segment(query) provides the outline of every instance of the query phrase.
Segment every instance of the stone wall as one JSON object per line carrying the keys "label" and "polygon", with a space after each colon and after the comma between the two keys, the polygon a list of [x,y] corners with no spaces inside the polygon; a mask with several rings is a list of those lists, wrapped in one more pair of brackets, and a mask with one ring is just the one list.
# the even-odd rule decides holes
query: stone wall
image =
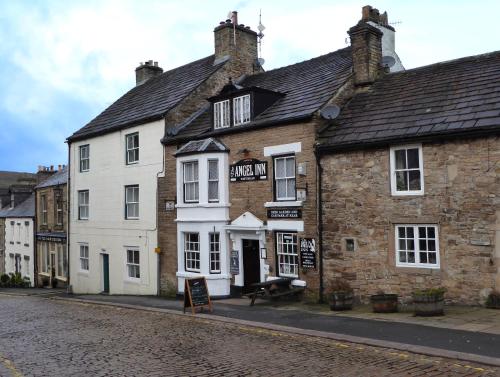
{"label": "stone wall", "polygon": [[[423,144],[423,159],[425,192],[423,196],[391,197],[389,170],[389,148],[359,150],[323,156],[321,163],[324,169],[323,188],[325,279],[327,288],[335,277],[347,278],[355,289],[356,296],[366,302],[370,295],[382,290],[388,293],[397,293],[408,299],[414,289],[443,286],[447,289],[446,298],[455,303],[479,304],[497,283],[498,290],[500,281],[500,244],[500,160],[500,137],[490,137],[479,139],[467,139]],[[439,225],[440,270],[395,266],[395,246],[394,223],[430,223]],[[354,238],[356,246],[355,252],[346,251],[345,238]]]}

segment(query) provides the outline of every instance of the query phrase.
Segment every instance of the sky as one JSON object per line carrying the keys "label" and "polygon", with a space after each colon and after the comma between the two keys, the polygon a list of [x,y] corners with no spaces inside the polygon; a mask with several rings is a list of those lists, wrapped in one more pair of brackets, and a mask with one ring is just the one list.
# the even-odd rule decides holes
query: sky
{"label": "sky", "polygon": [[306,1],[280,0],[205,1],[141,0],[0,0],[0,170],[36,172],[37,166],[65,164],[67,160],[66,138],[83,126],[135,85],[135,68],[145,60],[156,60],[165,71],[213,53],[213,29],[233,10],[238,10],[240,22],[256,30],[261,12],[265,35],[262,41],[262,56],[265,60],[264,68],[268,70],[306,60],[345,47],[348,42],[346,31],[360,20],[362,6],[369,4],[388,13],[389,21],[396,30],[396,52],[407,69],[452,59],[500,50],[500,2],[496,0],[370,1],[310,0]]}

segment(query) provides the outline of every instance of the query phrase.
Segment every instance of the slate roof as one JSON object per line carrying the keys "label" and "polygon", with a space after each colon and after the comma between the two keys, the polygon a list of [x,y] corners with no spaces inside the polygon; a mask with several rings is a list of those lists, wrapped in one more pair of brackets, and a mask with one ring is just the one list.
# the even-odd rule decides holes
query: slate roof
{"label": "slate roof", "polygon": [[454,60],[387,75],[375,83],[368,92],[356,95],[342,110],[338,118],[320,132],[320,150],[337,150],[409,140],[466,135],[490,133],[500,133],[500,51]]}
{"label": "slate roof", "polygon": [[29,217],[35,217],[35,194],[32,194],[30,197],[15,207],[11,209],[7,208],[0,210],[0,218],[6,218]]}
{"label": "slate roof", "polygon": [[206,105],[187,121],[168,130],[162,141],[166,143],[174,143],[185,140],[241,131],[258,126],[282,123],[309,118],[330,99],[351,75],[352,67],[351,49],[348,47],[307,61],[246,77],[237,84],[243,87],[257,87],[286,94],[285,96],[259,115],[249,123],[243,126],[232,127],[215,131],[212,130],[210,106]]}
{"label": "slate roof", "polygon": [[149,80],[143,84],[133,88],[106,109],[89,123],[68,138],[71,142],[126,128],[138,124],[161,119],[184,98],[207,79],[215,72],[224,65],[227,60],[215,61],[215,55],[207,57],[171,70]]}
{"label": "slate roof", "polygon": [[179,148],[175,154],[177,156],[185,154],[205,153],[216,152],[228,152],[229,150],[223,143],[213,138],[208,138],[206,139],[189,141],[188,143]]}
{"label": "slate roof", "polygon": [[68,176],[68,170],[67,166],[61,170],[55,173],[47,179],[35,187],[35,189],[61,185],[67,184]]}
{"label": "slate roof", "polygon": [[6,171],[0,171],[0,189],[4,189],[8,188],[13,185],[32,185],[36,184],[37,180],[37,175],[33,173],[16,172]]}

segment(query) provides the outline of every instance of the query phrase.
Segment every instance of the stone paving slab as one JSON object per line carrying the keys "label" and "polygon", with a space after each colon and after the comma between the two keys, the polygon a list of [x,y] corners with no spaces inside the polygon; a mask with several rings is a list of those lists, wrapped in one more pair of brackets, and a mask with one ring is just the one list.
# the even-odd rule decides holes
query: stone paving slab
{"label": "stone paving slab", "polygon": [[[96,305],[85,302],[71,302],[60,300],[49,300],[34,296],[16,297],[2,295],[0,317],[0,348],[2,352],[0,363],[9,362],[11,376],[183,376],[379,376],[495,376],[500,374],[499,368],[473,363],[467,363],[448,358],[431,357],[389,348],[368,346],[350,342],[273,330],[237,323],[214,321],[210,315],[184,315],[174,310],[174,314],[110,306],[106,302]],[[9,318],[18,318],[12,323]]]}

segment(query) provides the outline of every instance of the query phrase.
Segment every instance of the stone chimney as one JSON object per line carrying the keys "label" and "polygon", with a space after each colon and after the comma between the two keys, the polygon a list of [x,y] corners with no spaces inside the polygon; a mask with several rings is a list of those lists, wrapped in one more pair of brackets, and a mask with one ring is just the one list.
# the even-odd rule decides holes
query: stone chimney
{"label": "stone chimney", "polygon": [[[363,7],[363,18],[353,27],[349,29],[348,33],[350,37],[351,41],[354,77],[354,82],[356,86],[368,85],[374,82],[380,74],[382,57],[382,38],[383,32],[368,23],[365,19],[365,15],[367,12],[367,7]],[[368,17],[371,17],[371,13],[368,13]]]}
{"label": "stone chimney", "polygon": [[216,62],[224,59],[229,58],[236,70],[241,74],[249,74],[262,71],[257,61],[258,57],[257,40],[257,33],[251,30],[249,26],[238,24],[238,15],[236,11],[231,12],[231,18],[221,22],[214,30],[214,34],[215,56]]}
{"label": "stone chimney", "polygon": [[161,75],[163,73],[163,69],[158,66],[158,62],[150,60],[143,63],[141,62],[139,66],[135,69],[136,77],[136,87],[144,83],[150,79],[157,76]]}

